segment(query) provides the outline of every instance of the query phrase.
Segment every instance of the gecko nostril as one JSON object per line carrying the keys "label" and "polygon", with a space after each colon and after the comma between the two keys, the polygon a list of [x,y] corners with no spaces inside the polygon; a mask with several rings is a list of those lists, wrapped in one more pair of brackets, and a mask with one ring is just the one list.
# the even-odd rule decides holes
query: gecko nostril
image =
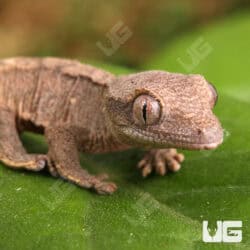
{"label": "gecko nostril", "polygon": [[200,129],[197,130],[198,135],[201,135],[202,134],[202,130]]}

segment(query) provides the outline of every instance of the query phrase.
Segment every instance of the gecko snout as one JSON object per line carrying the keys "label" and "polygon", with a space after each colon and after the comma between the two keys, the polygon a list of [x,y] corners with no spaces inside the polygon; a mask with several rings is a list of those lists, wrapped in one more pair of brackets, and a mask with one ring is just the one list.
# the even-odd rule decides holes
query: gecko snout
{"label": "gecko snout", "polygon": [[204,149],[213,149],[219,146],[223,141],[223,135],[224,137],[223,131],[221,127],[217,126],[218,127],[209,127],[202,129],[197,129],[197,132],[199,140],[202,145],[204,145]]}

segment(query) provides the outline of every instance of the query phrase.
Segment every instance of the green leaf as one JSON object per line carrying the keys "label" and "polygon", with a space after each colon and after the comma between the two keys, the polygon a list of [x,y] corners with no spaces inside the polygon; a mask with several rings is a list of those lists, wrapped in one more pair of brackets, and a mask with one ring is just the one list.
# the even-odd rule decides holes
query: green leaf
{"label": "green leaf", "polygon": [[[218,87],[220,99],[215,112],[222,122],[226,132],[225,143],[215,151],[205,152],[185,152],[186,159],[180,172],[163,177],[153,176],[144,181],[136,170],[135,165],[142,155],[141,151],[130,150],[126,152],[103,155],[83,155],[81,160],[83,166],[93,173],[107,172],[120,188],[113,196],[99,196],[94,193],[84,190],[62,180],[53,178],[45,173],[32,173],[24,171],[16,171],[0,166],[0,199],[1,203],[0,218],[0,249],[105,249],[109,250],[136,249],[249,249],[250,241],[250,227],[249,223],[250,207],[250,171],[249,164],[250,158],[249,97],[250,93],[249,88],[250,75],[248,71],[250,53],[249,49],[250,39],[249,29],[250,17],[242,15],[217,23],[212,26],[181,37],[171,45],[150,63],[147,68],[159,68],[171,71],[187,72],[175,59],[184,57],[186,51],[200,36],[214,49],[192,71],[203,74]],[[209,220],[211,227],[215,227],[215,220],[243,220],[243,242],[239,244],[206,244],[202,242],[202,220]],[[22,139],[29,152],[47,152],[47,146],[42,137],[30,134],[25,134]],[[126,70],[115,68],[113,72],[126,73]]]}

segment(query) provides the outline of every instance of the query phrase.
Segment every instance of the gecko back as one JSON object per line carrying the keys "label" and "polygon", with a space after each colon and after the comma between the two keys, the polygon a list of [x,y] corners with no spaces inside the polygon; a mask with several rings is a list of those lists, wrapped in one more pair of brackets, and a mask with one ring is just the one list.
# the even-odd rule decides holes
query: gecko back
{"label": "gecko back", "polygon": [[65,123],[72,123],[73,125],[82,124],[86,121],[96,126],[99,120],[92,116],[92,110],[98,111],[102,105],[102,96],[104,87],[107,82],[112,79],[112,75],[88,65],[83,65],[76,61],[53,58],[36,59],[32,58],[15,58],[0,61],[0,105],[6,107],[15,112],[18,118],[34,123],[37,127],[46,127],[52,124]]}

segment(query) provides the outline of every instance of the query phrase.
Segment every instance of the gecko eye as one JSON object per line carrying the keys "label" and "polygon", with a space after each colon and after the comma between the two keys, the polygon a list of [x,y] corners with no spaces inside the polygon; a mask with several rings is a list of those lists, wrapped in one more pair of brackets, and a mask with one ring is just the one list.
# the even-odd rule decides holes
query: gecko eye
{"label": "gecko eye", "polygon": [[147,95],[141,95],[135,99],[133,106],[133,118],[136,124],[139,125],[152,125],[156,123],[159,120],[161,112],[161,108],[159,102],[152,97]]}
{"label": "gecko eye", "polygon": [[214,85],[210,83],[208,83],[208,85],[210,89],[212,94],[211,106],[213,109],[216,105],[218,101],[218,94],[216,89]]}

